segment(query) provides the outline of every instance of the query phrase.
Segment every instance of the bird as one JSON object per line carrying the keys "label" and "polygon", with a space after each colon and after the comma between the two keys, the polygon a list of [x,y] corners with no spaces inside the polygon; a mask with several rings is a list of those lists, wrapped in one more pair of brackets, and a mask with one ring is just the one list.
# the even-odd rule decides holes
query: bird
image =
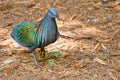
{"label": "bird", "polygon": [[37,21],[33,21],[33,22],[26,21],[22,22],[19,24],[14,28],[13,29],[11,33],[11,37],[19,44],[23,46],[28,48],[28,50],[32,53],[35,63],[36,66],[38,67],[42,65],[43,64],[39,64],[36,54],[35,50],[36,48],[40,48],[40,56],[41,54],[44,58],[45,56],[45,51],[44,47],[48,46],[48,45],[53,43],[59,38],[60,34],[57,26],[56,19],[60,20],[58,10],[55,8],[50,8],[41,20]]}

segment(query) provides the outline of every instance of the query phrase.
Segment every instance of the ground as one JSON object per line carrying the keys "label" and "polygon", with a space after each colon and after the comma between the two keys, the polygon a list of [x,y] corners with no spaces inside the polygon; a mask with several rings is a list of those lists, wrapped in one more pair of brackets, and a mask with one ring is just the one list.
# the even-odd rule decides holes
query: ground
{"label": "ground", "polygon": [[[42,0],[0,0],[0,56],[0,80],[120,80],[120,1],[118,0],[105,0],[109,2],[102,2],[102,0],[46,0],[48,1]],[[46,54],[50,55],[51,54],[55,53],[53,54],[57,56],[47,58],[45,59],[40,58],[40,63],[44,63],[42,68],[39,68],[35,69],[34,62],[33,58],[27,48],[21,46],[16,43],[10,36],[10,34],[13,28],[18,24],[24,21],[34,21],[39,20],[43,17],[46,12],[50,7],[54,7],[58,9],[61,20],[62,21],[57,20],[57,24],[61,35],[59,39],[54,43],[46,47]],[[39,48],[35,51],[39,54]]]}

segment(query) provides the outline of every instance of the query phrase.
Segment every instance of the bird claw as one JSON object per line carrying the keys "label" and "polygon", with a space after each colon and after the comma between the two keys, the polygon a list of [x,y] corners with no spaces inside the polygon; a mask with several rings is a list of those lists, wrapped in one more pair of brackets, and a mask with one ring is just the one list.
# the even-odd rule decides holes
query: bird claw
{"label": "bird claw", "polygon": [[36,64],[35,67],[35,69],[40,68],[44,67],[43,66],[42,64]]}

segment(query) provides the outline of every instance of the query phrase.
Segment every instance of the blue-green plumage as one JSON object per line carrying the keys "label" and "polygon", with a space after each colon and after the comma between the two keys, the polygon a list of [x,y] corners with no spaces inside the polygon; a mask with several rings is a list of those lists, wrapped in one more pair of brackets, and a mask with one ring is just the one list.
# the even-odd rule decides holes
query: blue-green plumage
{"label": "blue-green plumage", "polygon": [[[50,8],[44,17],[41,21],[29,22],[23,22],[16,26],[13,30],[11,34],[12,38],[17,42],[23,46],[28,47],[31,52],[32,50],[34,57],[35,58],[36,58],[34,52],[35,49],[37,48],[41,48],[42,51],[40,52],[43,52],[44,55],[44,47],[56,41],[59,36],[59,32],[57,28],[57,24],[56,23],[55,18],[58,18],[59,16],[57,10],[54,8]],[[36,64],[38,64],[37,59],[34,60],[36,60]]]}
{"label": "blue-green plumage", "polygon": [[39,23],[37,22],[23,22],[21,23],[14,28],[12,34],[11,33],[12,38],[16,40],[17,42],[23,46],[30,48],[31,47],[35,45],[36,43],[35,38],[34,34],[35,36],[36,27],[35,26]]}

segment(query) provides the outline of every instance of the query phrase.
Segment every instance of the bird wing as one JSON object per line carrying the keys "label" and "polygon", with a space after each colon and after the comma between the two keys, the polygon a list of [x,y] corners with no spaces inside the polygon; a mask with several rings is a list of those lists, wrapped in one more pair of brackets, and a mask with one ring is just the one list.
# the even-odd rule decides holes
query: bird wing
{"label": "bird wing", "polygon": [[28,47],[32,47],[36,45],[37,45],[38,40],[37,42],[37,38],[36,34],[38,30],[39,32],[41,21],[36,22],[38,21],[35,22],[23,22],[14,28],[13,33],[11,35],[18,43],[24,46]]}

